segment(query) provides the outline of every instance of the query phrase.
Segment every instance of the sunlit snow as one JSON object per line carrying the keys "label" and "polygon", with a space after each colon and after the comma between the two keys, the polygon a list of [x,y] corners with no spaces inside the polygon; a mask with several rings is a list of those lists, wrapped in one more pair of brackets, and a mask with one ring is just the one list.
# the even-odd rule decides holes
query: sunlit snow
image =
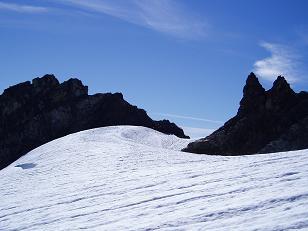
{"label": "sunlit snow", "polygon": [[269,230],[308,229],[308,150],[284,153],[235,157],[212,156],[191,154],[178,151],[187,145],[189,141],[165,135],[147,128],[128,126],[121,126],[95,129],[73,134],[51,142],[32,151],[0,172],[0,230],[75,230],[80,229],[103,230]]}

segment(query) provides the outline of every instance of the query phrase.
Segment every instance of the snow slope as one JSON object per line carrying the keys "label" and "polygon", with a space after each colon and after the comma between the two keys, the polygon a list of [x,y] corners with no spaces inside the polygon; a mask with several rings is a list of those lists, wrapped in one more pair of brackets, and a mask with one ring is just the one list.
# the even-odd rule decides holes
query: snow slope
{"label": "snow slope", "polygon": [[90,130],[70,135],[37,148],[0,172],[0,230],[75,230],[79,229],[102,230],[281,230],[308,230],[308,150],[285,153],[235,157],[229,157],[198,155],[179,152],[189,141],[162,134],[147,128],[128,126],[119,126]]}

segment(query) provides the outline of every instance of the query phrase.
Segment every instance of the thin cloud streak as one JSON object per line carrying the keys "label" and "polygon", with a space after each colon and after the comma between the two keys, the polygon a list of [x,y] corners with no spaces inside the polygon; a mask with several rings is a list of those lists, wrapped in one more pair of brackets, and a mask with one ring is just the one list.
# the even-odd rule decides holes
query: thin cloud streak
{"label": "thin cloud streak", "polygon": [[48,8],[44,7],[28,5],[24,5],[12,3],[0,2],[0,10],[12,11],[22,13],[43,13],[48,11]]}
{"label": "thin cloud streak", "polygon": [[299,69],[299,60],[298,62],[299,57],[291,48],[278,44],[264,42],[259,45],[264,48],[271,53],[270,57],[264,58],[266,59],[259,60],[254,63],[254,72],[259,76],[264,79],[272,81],[276,79],[278,75],[283,75],[289,82],[293,83],[298,81],[300,73]]}
{"label": "thin cloud streak", "polygon": [[190,138],[195,139],[203,138],[209,135],[215,131],[215,129],[200,128],[192,127],[181,126],[182,130],[183,129],[185,133],[186,134],[190,136]]}
{"label": "thin cloud streak", "polygon": [[208,119],[195,117],[179,115],[166,113],[152,113],[150,114],[156,115],[168,117],[175,118],[191,120],[198,121],[213,123],[218,124],[222,124],[225,122],[221,121],[214,120]]}
{"label": "thin cloud streak", "polygon": [[194,39],[206,36],[206,23],[199,20],[189,14],[173,0],[157,0],[153,1],[141,0],[89,0],[58,0],[58,2],[65,3],[75,7],[78,7],[88,11],[109,15],[134,24],[155,30],[164,33],[172,35],[177,37],[184,38]]}

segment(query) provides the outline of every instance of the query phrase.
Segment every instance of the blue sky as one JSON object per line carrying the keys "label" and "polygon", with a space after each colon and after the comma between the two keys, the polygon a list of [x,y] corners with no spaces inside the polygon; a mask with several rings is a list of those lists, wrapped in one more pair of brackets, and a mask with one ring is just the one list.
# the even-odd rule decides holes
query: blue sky
{"label": "blue sky", "polygon": [[307,15],[308,1],[302,0],[254,0],[218,0],[212,1],[200,0],[19,0],[0,0],[0,87],[1,91],[10,85],[52,72],[62,81],[71,77],[80,78],[90,89],[90,93],[103,92],[123,92],[125,99],[147,111],[149,115],[155,119],[167,118],[183,127],[188,134],[194,136],[205,136],[210,130],[221,126],[223,122],[235,115],[242,95],[242,89],[248,74],[253,71],[257,74],[265,88],[269,88],[277,75],[282,74],[289,80],[296,91],[307,90],[308,82],[307,70],[308,52],[308,19]]}

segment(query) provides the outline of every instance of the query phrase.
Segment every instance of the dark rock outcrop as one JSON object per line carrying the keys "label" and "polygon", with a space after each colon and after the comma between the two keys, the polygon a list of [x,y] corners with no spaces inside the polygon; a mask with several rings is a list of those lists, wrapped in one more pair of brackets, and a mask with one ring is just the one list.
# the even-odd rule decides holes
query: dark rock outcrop
{"label": "dark rock outcrop", "polygon": [[0,97],[0,170],[8,165],[29,151],[45,143],[57,138],[76,132],[92,128],[116,125],[135,125],[148,127],[167,134],[173,134],[182,138],[189,138],[184,134],[183,130],[167,120],[159,121],[154,121],[149,117],[145,111],[129,104],[123,98],[121,93],[110,94],[112,93],[88,95],[88,89],[79,79],[71,79],[60,84],[58,80],[52,75],[45,75],[44,77],[33,79],[32,83],[28,81],[11,87],[5,90]]}
{"label": "dark rock outcrop", "polygon": [[251,73],[248,77],[243,91],[243,95],[237,115],[225,123],[223,126],[207,137],[191,143],[183,151],[203,154],[224,155],[237,155],[276,152],[304,149],[308,148],[308,92],[295,93],[287,82],[281,75],[275,80],[271,89],[267,91],[262,87],[254,73]]}

